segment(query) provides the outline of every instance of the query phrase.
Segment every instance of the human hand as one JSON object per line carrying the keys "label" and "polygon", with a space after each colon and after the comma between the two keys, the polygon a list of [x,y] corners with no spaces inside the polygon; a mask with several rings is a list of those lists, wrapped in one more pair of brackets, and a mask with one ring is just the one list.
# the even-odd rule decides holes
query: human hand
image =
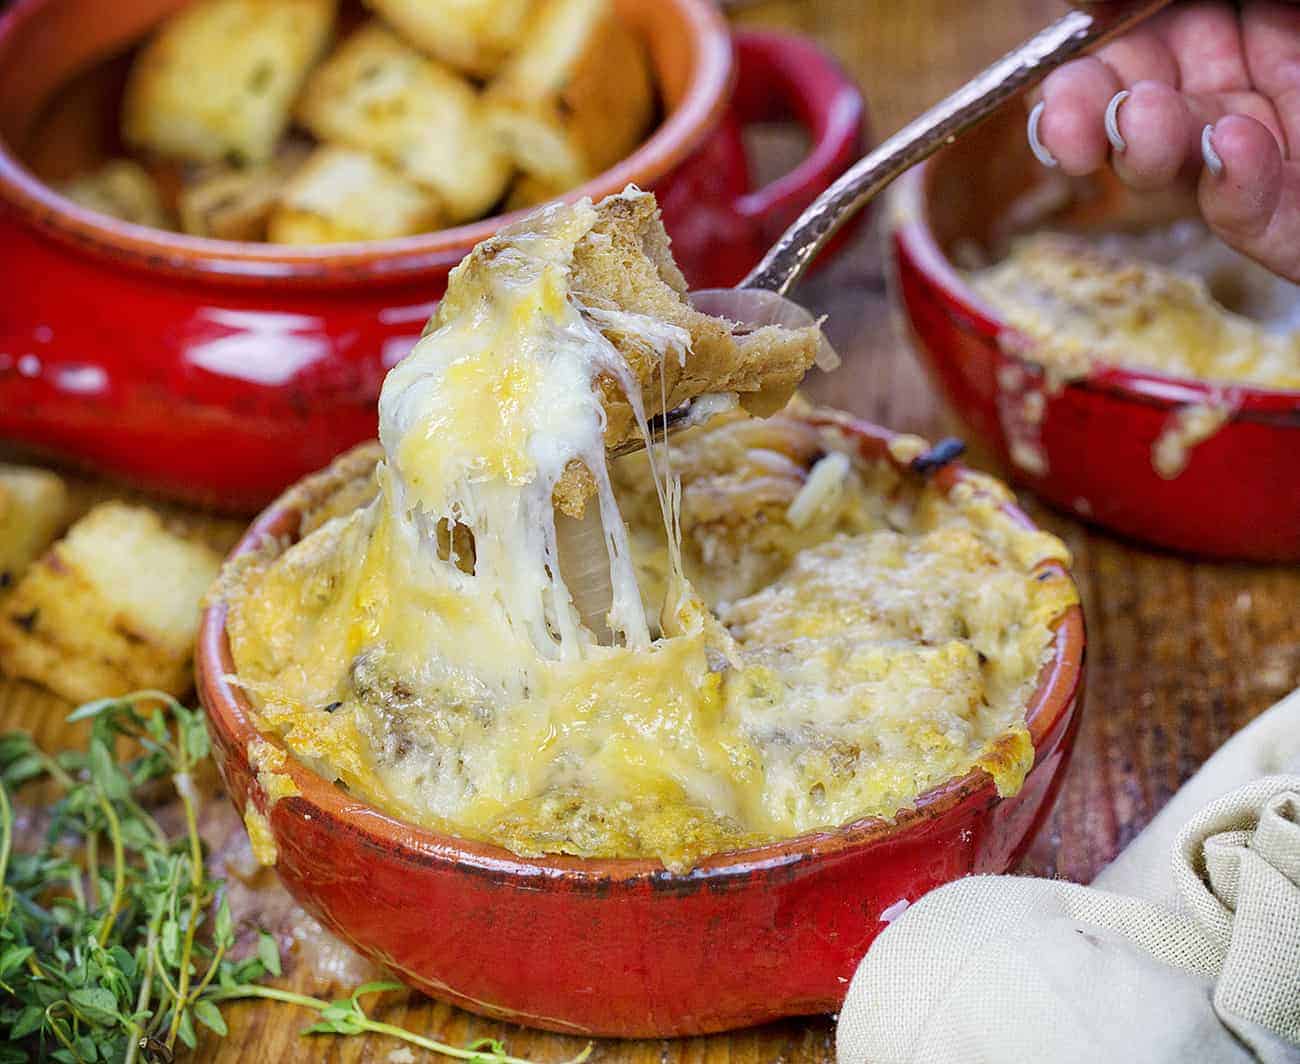
{"label": "human hand", "polygon": [[1047,78],[1034,98],[1029,123],[1030,143],[1041,161],[1072,175],[1088,174],[1109,163],[1123,182],[1140,191],[1155,191],[1182,182],[1195,182],[1200,209],[1208,225],[1228,244],[1290,280],[1300,282],[1300,5],[1272,0],[1246,0],[1241,5],[1201,0],[1172,7],[1091,56],[1069,62]]}

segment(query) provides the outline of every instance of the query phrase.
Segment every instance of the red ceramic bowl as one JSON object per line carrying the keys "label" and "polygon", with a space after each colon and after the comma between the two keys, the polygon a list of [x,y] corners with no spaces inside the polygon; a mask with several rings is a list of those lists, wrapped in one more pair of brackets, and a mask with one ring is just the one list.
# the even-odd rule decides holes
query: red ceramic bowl
{"label": "red ceramic bowl", "polygon": [[[1052,804],[1073,744],[1082,690],[1084,627],[1080,607],[1071,607],[1056,621],[1054,650],[1027,708],[1026,719],[1036,750],[1035,764],[1017,795],[999,800],[990,777],[980,769],[929,792],[893,823],[867,819],[834,831],[708,858],[688,874],[672,874],[656,861],[519,857],[501,848],[412,827],[359,802],[290,758],[287,768],[302,794],[270,804],[247,760],[249,742],[258,737],[245,696],[229,679],[234,670],[225,630],[226,605],[218,598],[205,610],[197,648],[197,680],[222,776],[240,811],[251,805],[267,817],[278,849],[277,874],[301,905],[338,936],[424,992],[479,1013],[561,1032],[642,1037],[704,1033],[839,1008],[854,968],[892,913],[937,886],[971,873],[1001,873],[1014,865]],[[285,548],[298,534],[300,511],[278,502],[258,518],[234,552]],[[863,423],[849,426],[866,458],[885,456],[889,432]],[[967,475],[958,465],[935,474],[946,489]],[[1029,519],[1009,504],[1004,509],[1026,526]]]}
{"label": "red ceramic bowl", "polygon": [[[899,292],[921,356],[952,407],[997,452],[1014,477],[1054,505],[1111,530],[1153,545],[1202,556],[1260,561],[1300,562],[1300,393],[1222,385],[1109,366],[1053,392],[1034,361],[1034,342],[1009,326],[966,282],[948,254],[961,241],[988,242],[1008,207],[1046,177],[1025,144],[1023,111],[1014,107],[906,176],[899,184],[894,241]],[[1174,479],[1163,479],[1152,465],[1152,447],[1181,406],[1211,401],[1228,399],[1236,409],[1225,427],[1192,449],[1185,470]],[[1103,184],[1075,220],[1100,225],[1133,207],[1113,184]],[[1030,425],[1021,414],[1028,391],[1045,398],[1042,422]],[[1016,444],[1030,451],[1029,467],[1012,459]]]}
{"label": "red ceramic bowl", "polygon": [[[20,0],[0,21],[0,235],[5,281],[0,299],[0,435],[161,492],[230,509],[257,509],[288,485],[375,432],[375,400],[385,371],[409,350],[444,288],[448,270],[504,221],[499,217],[419,237],[305,249],[200,239],[122,223],[70,203],[36,177],[60,178],[113,151],[121,85],[132,44],[183,0]],[[570,195],[600,197],[634,182],[658,193],[679,262],[696,288],[730,284],[747,272],[776,234],[859,154],[864,109],[860,92],[825,54],[802,38],[746,32],[733,41],[711,0],[618,0],[619,10],[646,40],[664,106],[663,121],[630,157]],[[797,169],[764,188],[752,189],[740,132],[747,123],[789,117],[808,131],[812,148]]]}

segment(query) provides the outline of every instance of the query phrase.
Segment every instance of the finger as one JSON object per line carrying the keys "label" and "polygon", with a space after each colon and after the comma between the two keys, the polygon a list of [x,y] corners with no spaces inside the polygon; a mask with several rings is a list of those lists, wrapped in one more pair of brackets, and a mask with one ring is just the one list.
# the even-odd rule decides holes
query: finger
{"label": "finger", "polygon": [[[1179,75],[1177,63],[1159,33],[1147,26],[1142,26],[1122,36],[1095,53],[1096,57],[1112,70],[1121,87],[1126,88],[1141,80],[1157,80],[1177,87]],[[1027,102],[1031,107],[1042,99],[1045,85],[1054,83],[1055,73],[1027,94]]]}
{"label": "finger", "polygon": [[1300,152],[1300,5],[1268,2],[1252,4],[1246,11],[1243,20],[1243,40],[1248,68],[1255,86],[1267,97],[1271,99],[1277,115],[1286,156],[1295,160]]}
{"label": "finger", "polygon": [[1158,81],[1177,89],[1179,82],[1179,71],[1177,61],[1156,29],[1143,26],[1129,32],[1097,52],[1097,57],[1113,71],[1123,87],[1128,88],[1141,81]]}
{"label": "finger", "polygon": [[1111,162],[1116,173],[1126,184],[1140,191],[1152,191],[1168,186],[1187,170],[1198,171],[1201,167],[1201,134],[1203,129],[1229,114],[1245,115],[1264,125],[1282,143],[1282,136],[1276,114],[1268,101],[1255,93],[1208,94],[1189,97],[1160,82],[1150,81],[1136,83],[1122,99],[1113,99],[1107,110],[1114,116],[1107,133],[1112,146]]}
{"label": "finger", "polygon": [[1195,160],[1199,166],[1200,132],[1205,123],[1197,121],[1185,97],[1169,85],[1155,81],[1141,81],[1134,85],[1115,113],[1115,127],[1120,136],[1112,156],[1113,168],[1122,181],[1141,192],[1165,187],[1176,180],[1190,160]]}
{"label": "finger", "polygon": [[1063,65],[1042,83],[1042,101],[1044,105],[1038,125],[1038,135],[1042,144],[1067,174],[1082,175],[1096,171],[1107,162],[1110,150],[1103,123],[1106,107],[1121,86],[1113,71],[1095,57],[1086,57]]}
{"label": "finger", "polygon": [[1200,1],[1179,6],[1158,29],[1179,67],[1179,87],[1187,93],[1217,93],[1246,90],[1250,83],[1245,58],[1240,24],[1235,8],[1229,3]]}
{"label": "finger", "polygon": [[1212,127],[1208,140],[1213,156],[1220,162],[1217,175],[1212,165],[1207,165],[1200,180],[1198,192],[1200,208],[1207,222],[1225,242],[1291,280],[1300,282],[1300,164],[1284,164],[1278,143],[1270,131],[1252,118],[1232,115],[1222,119]]}
{"label": "finger", "polygon": [[1185,94],[1185,99],[1195,121],[1197,133],[1206,125],[1216,123],[1219,119],[1231,115],[1246,116],[1265,126],[1280,145],[1286,145],[1286,137],[1273,103],[1261,93],[1253,91],[1232,91],[1219,93]]}

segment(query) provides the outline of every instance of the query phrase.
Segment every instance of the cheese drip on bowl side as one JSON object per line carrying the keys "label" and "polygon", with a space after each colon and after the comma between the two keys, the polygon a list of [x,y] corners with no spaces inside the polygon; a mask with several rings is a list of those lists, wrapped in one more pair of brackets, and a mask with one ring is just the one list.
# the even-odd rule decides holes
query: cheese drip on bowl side
{"label": "cheese drip on bowl side", "polygon": [[[483,244],[456,270],[431,331],[386,380],[380,405],[382,461],[348,458],[312,492],[338,500],[310,514],[297,545],[233,567],[224,580],[237,678],[251,694],[262,728],[280,734],[295,755],[376,807],[436,830],[496,842],[524,855],[653,856],[682,871],[705,855],[873,815],[892,816],[928,787],[984,763],[1007,793],[1016,789],[1034,754],[1023,725],[1024,704],[1051,641],[1050,624],[1074,594],[1068,578],[1034,579],[1036,563],[1065,553],[1058,541],[1014,526],[991,486],[953,503],[886,466],[863,467],[844,438],[786,414],[764,420],[728,413],[677,443],[607,464],[604,448],[688,394],[734,391],[754,409],[778,404],[816,353],[815,335],[786,330],[736,333],[687,309],[656,218],[650,226],[643,193],[549,210]],[[569,593],[556,536],[556,507],[572,517],[599,515],[614,596],[605,644],[582,623]],[[803,577],[829,564],[860,575],[836,591]],[[902,582],[950,582],[951,593],[912,596]],[[827,619],[855,612],[856,621],[823,646]],[[869,621],[881,596],[896,602],[884,626]],[[862,565],[894,572],[877,586]],[[951,525],[960,535],[926,541]]]}

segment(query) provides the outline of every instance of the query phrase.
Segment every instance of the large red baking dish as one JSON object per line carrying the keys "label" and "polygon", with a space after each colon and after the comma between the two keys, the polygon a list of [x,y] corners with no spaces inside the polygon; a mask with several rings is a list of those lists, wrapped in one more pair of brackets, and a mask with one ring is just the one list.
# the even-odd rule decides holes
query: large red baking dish
{"label": "large red baking dish", "polygon": [[[197,239],[122,223],[78,207],[35,178],[28,166],[53,179],[111,150],[124,61],[116,57],[183,0],[19,0],[0,25],[0,435],[168,494],[232,509],[257,509],[287,485],[375,431],[375,401],[385,370],[408,351],[443,291],[448,270],[503,222],[500,217],[420,237],[309,249]],[[730,284],[746,273],[774,237],[860,153],[864,111],[861,94],[832,61],[806,39],[748,32],[734,40],[710,0],[618,0],[618,8],[647,42],[664,102],[664,121],[636,153],[572,194],[600,197],[633,182],[658,193],[678,261],[696,288]],[[809,132],[811,148],[797,169],[765,187],[753,189],[741,136],[744,125],[775,118],[790,118]]]}
{"label": "large red baking dish", "polygon": [[[197,681],[223,779],[241,812],[251,806],[267,817],[278,851],[277,874],[300,904],[339,937],[423,991],[476,1012],[557,1031],[619,1036],[666,1036],[709,1032],[838,1008],[857,963],[893,914],[938,885],[971,873],[1001,873],[1014,865],[1052,805],[1073,745],[1082,693],[1084,626],[1079,606],[1070,607],[1055,623],[1055,644],[1027,708],[1026,719],[1036,750],[1035,764],[1018,794],[1001,800],[982,769],[928,793],[893,823],[867,819],[835,831],[709,858],[688,874],[673,874],[649,860],[524,859],[496,846],[441,835],[405,824],[359,802],[290,758],[287,767],[301,793],[270,804],[249,763],[248,746],[257,736],[243,692],[230,678],[234,670],[225,630],[226,606],[219,597],[204,612],[197,648]],[[260,516],[234,551],[283,550],[299,531],[299,510],[278,502]],[[849,426],[866,458],[886,456],[887,432],[861,422]],[[968,474],[957,465],[935,474],[947,490]],[[1028,526],[1028,519],[1008,503],[1006,511]]]}
{"label": "large red baking dish", "polygon": [[[998,454],[1014,477],[1046,500],[1086,520],[1153,545],[1202,556],[1261,561],[1300,561],[1300,393],[1222,385],[1115,367],[1098,369],[1085,379],[1052,388],[1034,361],[1034,342],[1011,327],[968,285],[949,255],[962,241],[987,242],[1012,202],[1019,201],[1046,176],[1025,145],[1023,111],[1013,108],[908,174],[899,184],[893,239],[899,293],[924,363],[954,409]],[[1191,449],[1184,471],[1170,480],[1159,475],[1152,463],[1152,447],[1182,406],[1227,400],[1236,411],[1219,431]],[[1096,225],[1131,207],[1112,185],[1102,185],[1078,219]],[[1042,405],[1042,420],[1036,423],[1023,414]]]}

